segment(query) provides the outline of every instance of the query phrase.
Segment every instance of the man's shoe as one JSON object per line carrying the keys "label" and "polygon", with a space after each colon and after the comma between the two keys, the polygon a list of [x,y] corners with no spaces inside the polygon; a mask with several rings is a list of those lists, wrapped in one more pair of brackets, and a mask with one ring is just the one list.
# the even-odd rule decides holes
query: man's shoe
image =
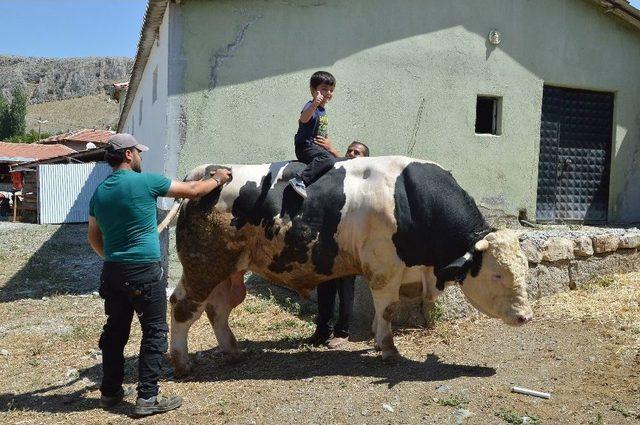
{"label": "man's shoe", "polygon": [[124,388],[121,387],[119,391],[115,395],[111,396],[101,395],[99,403],[100,407],[104,409],[112,408],[118,404],[126,397],[132,394],[134,390],[132,386],[128,386]]}
{"label": "man's shoe", "polygon": [[156,396],[148,399],[138,398],[134,410],[134,414],[137,416],[145,416],[167,412],[175,409],[181,406],[183,399],[179,396],[163,396],[159,394]]}
{"label": "man's shoe", "polygon": [[300,178],[296,177],[295,177],[291,179],[290,178],[289,183],[296,193],[302,197],[303,198],[307,198],[306,186],[304,182]]}
{"label": "man's shoe", "polygon": [[330,349],[336,349],[348,342],[348,337],[337,337],[335,336],[329,340],[326,346]]}
{"label": "man's shoe", "polygon": [[312,345],[316,347],[327,345],[331,337],[331,334],[322,334],[316,331],[313,335],[306,340],[307,343]]}

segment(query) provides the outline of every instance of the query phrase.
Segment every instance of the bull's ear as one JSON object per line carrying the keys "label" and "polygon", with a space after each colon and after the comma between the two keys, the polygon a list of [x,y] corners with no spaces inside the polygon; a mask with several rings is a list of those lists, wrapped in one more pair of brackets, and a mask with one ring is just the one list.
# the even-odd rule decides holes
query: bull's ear
{"label": "bull's ear", "polygon": [[480,252],[488,249],[489,245],[488,241],[486,239],[482,239],[476,243],[474,247],[475,250]]}

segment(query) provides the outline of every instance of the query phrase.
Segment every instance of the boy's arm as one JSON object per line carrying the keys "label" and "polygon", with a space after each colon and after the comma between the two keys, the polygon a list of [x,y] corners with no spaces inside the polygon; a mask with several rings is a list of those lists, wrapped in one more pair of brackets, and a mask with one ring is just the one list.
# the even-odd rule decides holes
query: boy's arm
{"label": "boy's arm", "polygon": [[313,116],[316,110],[321,103],[325,99],[318,90],[311,105],[301,113],[299,120],[302,123],[307,123]]}

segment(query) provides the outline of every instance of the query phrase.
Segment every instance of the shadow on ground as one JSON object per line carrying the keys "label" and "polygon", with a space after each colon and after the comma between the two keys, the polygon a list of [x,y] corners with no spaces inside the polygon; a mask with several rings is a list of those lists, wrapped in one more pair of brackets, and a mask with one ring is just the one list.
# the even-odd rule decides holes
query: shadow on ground
{"label": "shadow on ground", "polygon": [[[419,381],[423,382],[451,380],[460,377],[489,377],[495,375],[496,369],[488,367],[442,363],[436,354],[429,354],[423,362],[402,358],[392,364],[384,363],[378,355],[367,349],[354,351],[306,350],[303,345],[298,352],[284,351],[299,348],[301,342],[285,339],[277,341],[244,341],[239,344],[247,352],[247,358],[243,363],[227,364],[219,351],[213,349],[191,354],[191,358],[194,363],[194,373],[184,380],[198,382],[220,382],[250,380],[300,380],[318,377],[343,376],[372,378],[371,384],[393,386],[403,382]],[[92,410],[99,407],[97,398],[89,398],[88,393],[97,389],[101,378],[101,364],[80,370],[80,376],[67,383],[53,385],[26,393],[16,394],[8,393],[0,394],[0,411],[17,410],[58,413],[63,413]],[[126,361],[125,385],[136,383],[136,357],[128,357]],[[114,413],[128,414],[132,410],[131,403],[124,403],[113,410]],[[167,362],[165,369],[165,379],[172,379],[171,370]],[[83,383],[91,383],[79,389],[74,389]]]}
{"label": "shadow on ground", "polygon": [[[0,289],[0,302],[9,302],[24,299],[38,299],[44,296],[85,294],[97,291],[99,284],[99,275],[102,263],[100,258],[92,252],[87,242],[87,224],[72,224],[57,226],[29,225],[20,224],[2,232],[6,244],[1,253],[5,267],[9,270],[22,260],[23,255],[30,256],[6,282]],[[48,234],[43,243],[38,242]]]}

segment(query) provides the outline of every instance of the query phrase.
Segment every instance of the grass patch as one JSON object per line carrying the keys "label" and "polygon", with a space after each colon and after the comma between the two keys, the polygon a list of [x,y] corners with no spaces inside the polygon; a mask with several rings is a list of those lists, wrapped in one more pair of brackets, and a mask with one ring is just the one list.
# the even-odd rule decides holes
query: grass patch
{"label": "grass patch", "polygon": [[444,314],[444,305],[442,299],[436,299],[436,302],[426,302],[424,310],[425,314],[426,323],[426,327],[433,328],[439,323],[443,320]]}
{"label": "grass patch", "polygon": [[[494,414],[499,418],[510,424],[515,425],[540,425],[540,420],[536,417],[532,415],[521,415],[514,410],[506,409],[502,409]],[[523,417],[527,417],[529,420],[523,420]]]}
{"label": "grass patch", "polygon": [[443,399],[440,399],[436,402],[440,405],[445,406],[456,407],[468,404],[469,402],[465,397],[457,395],[452,395],[448,397]]}
{"label": "grass patch", "polygon": [[612,411],[619,413],[626,418],[630,417],[640,419],[640,414],[634,411],[631,411],[625,408],[618,403],[614,403],[611,408]]}

